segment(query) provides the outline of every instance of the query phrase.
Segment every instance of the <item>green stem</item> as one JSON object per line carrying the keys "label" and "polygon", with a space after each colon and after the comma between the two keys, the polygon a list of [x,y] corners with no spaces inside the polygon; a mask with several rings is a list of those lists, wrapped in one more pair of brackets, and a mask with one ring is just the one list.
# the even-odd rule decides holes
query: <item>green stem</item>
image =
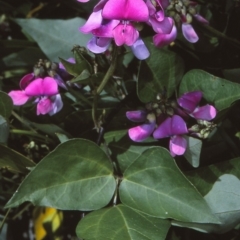
{"label": "green stem", "polygon": [[238,48],[240,48],[240,42],[238,40],[231,38],[227,36],[223,33],[210,26],[206,24],[198,24],[202,27],[211,32],[215,35],[224,39],[225,39],[233,44]]}
{"label": "green stem", "polygon": [[4,217],[4,218],[0,224],[0,233],[4,224],[11,209],[10,207],[7,211],[7,212]]}
{"label": "green stem", "polygon": [[101,82],[101,83],[98,87],[94,95],[94,97],[92,107],[92,116],[96,130],[97,129],[98,132],[98,130],[100,126],[98,126],[97,113],[98,98],[104,88],[114,73],[115,69],[116,69],[117,61],[118,51],[118,47],[114,45],[113,49],[112,60],[109,68]]}

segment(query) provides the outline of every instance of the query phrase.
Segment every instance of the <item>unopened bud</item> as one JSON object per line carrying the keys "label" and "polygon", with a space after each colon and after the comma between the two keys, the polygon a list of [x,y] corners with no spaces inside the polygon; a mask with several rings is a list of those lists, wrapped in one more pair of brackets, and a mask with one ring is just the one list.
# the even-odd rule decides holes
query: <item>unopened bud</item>
{"label": "unopened bud", "polygon": [[189,129],[190,132],[196,132],[196,133],[200,131],[200,126],[197,124],[194,125],[190,128]]}
{"label": "unopened bud", "polygon": [[195,8],[191,6],[188,7],[188,11],[191,15],[195,15],[197,13]]}
{"label": "unopened bud", "polygon": [[171,108],[168,107],[166,110],[166,112],[169,116],[173,116],[174,115],[174,111],[173,108],[169,107]]}
{"label": "unopened bud", "polygon": [[156,122],[156,117],[154,113],[149,113],[146,118],[150,123]]}
{"label": "unopened bud", "polygon": [[192,21],[192,17],[188,12],[186,16],[186,21],[187,23],[191,23]]}

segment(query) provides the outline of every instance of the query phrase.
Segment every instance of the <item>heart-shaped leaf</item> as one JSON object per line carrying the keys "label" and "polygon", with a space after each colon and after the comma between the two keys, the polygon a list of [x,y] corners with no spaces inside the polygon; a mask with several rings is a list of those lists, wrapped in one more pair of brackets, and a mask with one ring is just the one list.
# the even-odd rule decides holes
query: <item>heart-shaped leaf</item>
{"label": "heart-shaped leaf", "polygon": [[184,73],[184,64],[181,58],[176,54],[166,49],[158,49],[151,43],[152,39],[146,39],[146,44],[150,52],[151,57],[141,63],[139,71],[137,90],[138,88],[138,96],[141,101],[145,103],[152,101],[156,99],[157,94],[162,93],[166,93],[167,97],[171,96],[175,90]]}
{"label": "heart-shaped leaf", "polygon": [[34,39],[39,45],[42,50],[50,60],[54,61],[58,61],[58,57],[67,58],[71,55],[71,49],[74,45],[78,44],[84,47],[89,39],[89,35],[85,35],[78,31],[79,26],[83,25],[85,22],[85,20],[81,18],[75,18],[67,20],[43,19],[36,19],[32,18],[30,19],[15,19],[15,22],[22,27],[24,31]]}
{"label": "heart-shaped leaf", "polygon": [[165,240],[170,225],[169,221],[149,216],[123,205],[117,205],[117,206],[96,211],[89,214],[80,221],[77,227],[76,232],[78,237],[82,239],[89,240],[109,239],[120,240],[130,240],[134,239],[141,240]]}
{"label": "heart-shaped leaf", "polygon": [[183,78],[180,85],[179,94],[180,96],[184,93],[192,91],[199,90],[203,92],[203,96],[207,101],[209,103],[213,103],[217,109],[220,111],[229,107],[232,103],[240,98],[240,84],[231,82],[227,80],[217,77],[206,72],[202,70],[195,69],[186,73]]}
{"label": "heart-shaped leaf", "polygon": [[108,204],[112,197],[116,187],[116,182],[113,176],[112,170],[112,166],[107,156],[95,143],[82,139],[72,139],[60,145],[52,152],[43,159],[30,173],[22,183],[17,191],[9,201],[6,207],[15,207],[25,201],[31,201],[34,205],[56,207],[54,208],[69,210],[85,210],[83,211],[95,210],[103,207]]}
{"label": "heart-shaped leaf", "polygon": [[159,147],[152,147],[141,154],[136,160],[124,173],[124,177],[121,183],[119,193],[122,203],[128,206],[143,212],[152,216],[163,218],[171,218],[189,222],[212,223],[218,223],[218,219],[212,214],[210,209],[201,195],[187,179],[179,169],[170,154],[166,149]]}
{"label": "heart-shaped leaf", "polygon": [[231,160],[216,164],[186,173],[186,175],[188,178],[196,187],[204,197],[209,206],[211,210],[220,220],[221,224],[209,224],[185,223],[174,221],[173,220],[173,224],[179,226],[187,227],[202,231],[207,232],[223,233],[228,231],[235,227],[240,221],[240,170],[240,158],[236,158]]}

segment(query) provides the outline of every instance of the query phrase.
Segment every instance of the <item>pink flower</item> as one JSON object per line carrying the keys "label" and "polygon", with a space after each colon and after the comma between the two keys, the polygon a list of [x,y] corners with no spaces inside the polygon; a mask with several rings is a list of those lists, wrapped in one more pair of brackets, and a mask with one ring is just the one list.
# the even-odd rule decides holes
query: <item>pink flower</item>
{"label": "pink flower", "polygon": [[165,121],[160,124],[157,129],[153,132],[153,136],[155,139],[159,139],[163,138],[170,137],[169,147],[171,155],[174,157],[176,155],[183,155],[187,147],[187,143],[186,139],[181,135],[183,135],[188,133],[187,127],[185,122],[181,117],[177,115],[173,115],[172,117],[168,117]]}
{"label": "pink flower", "polygon": [[63,105],[60,94],[58,92],[58,85],[56,81],[52,78],[50,77],[45,77],[44,79],[40,78],[34,80],[24,86],[23,90],[10,91],[8,95],[12,98],[13,102],[13,104],[17,106],[25,104],[26,102],[32,98],[35,98],[35,103],[37,103],[37,115],[43,114],[43,115],[47,114],[52,115],[56,113],[62,109]]}
{"label": "pink flower", "polygon": [[145,122],[144,124],[134,127],[128,130],[129,137],[134,141],[137,142],[141,142],[148,138],[153,132],[155,128],[156,123],[156,119],[155,114],[151,113],[147,113],[146,111],[142,110],[139,110],[135,111],[130,111],[126,112],[126,115],[128,119],[134,122]]}
{"label": "pink flower", "polygon": [[189,92],[182,95],[177,101],[179,105],[180,106],[192,117],[198,120],[204,120],[209,121],[215,118],[217,111],[212,105],[207,104],[203,106],[199,107],[199,103],[201,100],[202,96],[202,92],[200,91],[192,91],[194,92]]}

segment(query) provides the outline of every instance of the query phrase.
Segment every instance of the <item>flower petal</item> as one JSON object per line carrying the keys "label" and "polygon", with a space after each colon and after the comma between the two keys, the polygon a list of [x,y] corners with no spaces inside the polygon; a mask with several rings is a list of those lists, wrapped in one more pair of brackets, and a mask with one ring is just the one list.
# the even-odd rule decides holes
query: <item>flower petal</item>
{"label": "flower petal", "polygon": [[192,92],[188,92],[184,94],[180,97],[177,100],[178,104],[184,109],[190,113],[194,111],[195,107],[196,108],[200,101],[202,97],[202,92],[200,91],[194,91]]}
{"label": "flower petal", "polygon": [[129,137],[134,141],[136,142],[140,142],[143,141],[149,137],[152,133],[155,127],[155,123],[147,123],[149,124],[145,124],[138,126],[137,126],[128,130]]}
{"label": "flower petal", "polygon": [[150,55],[150,53],[142,39],[139,38],[132,46],[130,46],[131,49],[136,58],[140,59],[138,60],[143,60],[149,57]]}
{"label": "flower petal", "polygon": [[196,119],[201,120],[211,121],[210,120],[214,119],[217,113],[217,110],[211,105],[207,104],[207,105],[200,107],[196,108],[193,113],[189,114]]}
{"label": "flower petal", "polygon": [[126,112],[126,116],[130,121],[137,122],[144,122],[146,120],[147,112],[143,110],[138,110],[134,111],[128,111]]}
{"label": "flower petal", "polygon": [[191,24],[185,23],[183,23],[182,26],[182,32],[184,36],[189,42],[194,43],[198,41],[199,40],[198,36],[193,28]]}
{"label": "flower petal", "polygon": [[103,9],[103,18],[110,19],[125,20],[138,21],[143,22],[148,20],[149,14],[148,9],[144,1],[142,0],[108,0],[106,4]]}
{"label": "flower petal", "polygon": [[154,45],[160,48],[165,46],[169,44],[175,40],[177,36],[177,30],[175,26],[175,24],[172,29],[171,33],[167,34],[159,33],[155,35],[154,35],[153,39]]}
{"label": "flower petal", "polygon": [[102,37],[113,38],[113,29],[118,25],[120,21],[118,20],[105,20],[99,28],[93,30],[92,33],[94,35],[98,37]]}
{"label": "flower petal", "polygon": [[52,97],[52,110],[47,113],[51,116],[55,114],[61,110],[63,106],[63,102],[62,101],[61,96],[62,95],[58,94]]}
{"label": "flower petal", "polygon": [[173,19],[168,17],[164,18],[161,22],[157,21],[156,19],[151,17],[149,20],[149,21],[152,26],[153,30],[157,33],[159,33],[170,34],[172,30],[173,26]]}
{"label": "flower petal", "polygon": [[168,117],[165,121],[160,124],[157,129],[153,132],[153,136],[155,139],[159,139],[169,137],[172,135],[171,125],[171,121],[172,122],[170,117]]}
{"label": "flower petal", "polygon": [[41,115],[40,114],[44,115],[48,113],[52,110],[52,103],[50,99],[48,98],[42,98],[42,100],[41,98],[37,104],[37,115]]}
{"label": "flower petal", "polygon": [[172,120],[171,123],[171,135],[180,135],[188,133],[187,127],[185,122],[181,117],[177,115],[172,115],[174,116],[170,119]]}
{"label": "flower petal", "polygon": [[177,135],[176,135],[172,137],[171,138],[169,144],[169,146],[170,152],[172,156],[179,155],[183,155],[185,153],[187,146],[187,142],[185,138],[181,136]]}
{"label": "flower petal", "polygon": [[98,53],[102,53],[106,51],[110,45],[112,39],[110,38],[104,38],[104,39],[99,38],[100,39],[99,43],[103,43],[103,40],[106,41],[106,45],[98,46],[97,43],[98,38],[97,37],[93,36],[89,41],[87,44],[87,48],[92,52],[98,54]]}
{"label": "flower petal", "polygon": [[84,33],[90,33],[91,31],[100,27],[103,19],[102,16],[102,10],[98,10],[100,11],[93,12],[89,17],[87,21],[83,26],[79,28],[80,31]]}
{"label": "flower petal", "polygon": [[25,75],[20,81],[20,87],[23,91],[25,89],[30,82],[34,80],[35,77],[33,73],[32,73]]}
{"label": "flower petal", "polygon": [[25,92],[28,96],[50,96],[54,95],[58,93],[58,87],[57,83],[54,79],[50,77],[47,77],[43,79],[40,78],[33,81],[26,87]]}
{"label": "flower petal", "polygon": [[12,91],[7,94],[11,97],[11,98],[13,102],[13,104],[17,106],[22,105],[26,103],[30,97],[26,95],[26,93],[24,91],[20,90],[15,90],[17,91]]}
{"label": "flower petal", "polygon": [[128,46],[132,46],[137,40],[139,36],[139,33],[132,25],[128,24],[127,25],[123,24],[119,24],[113,31],[113,34],[116,45],[120,46],[124,44],[125,44]]}

